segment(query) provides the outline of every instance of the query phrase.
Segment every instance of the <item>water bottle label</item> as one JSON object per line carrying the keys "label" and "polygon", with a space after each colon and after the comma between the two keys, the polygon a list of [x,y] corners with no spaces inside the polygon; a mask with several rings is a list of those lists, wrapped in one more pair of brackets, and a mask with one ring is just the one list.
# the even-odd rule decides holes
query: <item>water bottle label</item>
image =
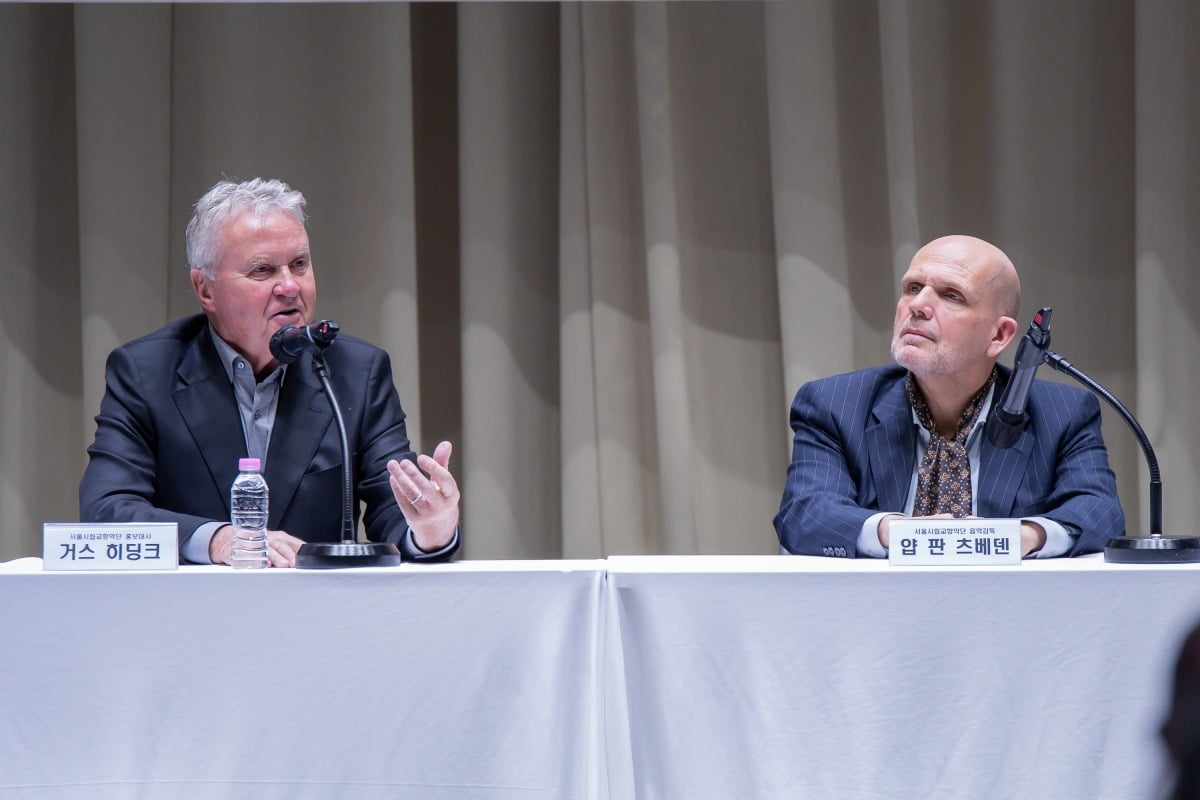
{"label": "water bottle label", "polygon": [[[267,537],[265,529],[268,523],[269,492],[265,482],[260,474],[243,471],[234,482],[230,493],[231,521],[233,528],[230,562],[235,569],[260,569],[269,566]],[[248,466],[243,463],[239,465],[243,470]]]}
{"label": "water bottle label", "polygon": [[265,568],[269,566],[267,537],[263,528],[247,529],[235,526],[231,547],[231,566],[238,569],[246,568],[255,569]]}

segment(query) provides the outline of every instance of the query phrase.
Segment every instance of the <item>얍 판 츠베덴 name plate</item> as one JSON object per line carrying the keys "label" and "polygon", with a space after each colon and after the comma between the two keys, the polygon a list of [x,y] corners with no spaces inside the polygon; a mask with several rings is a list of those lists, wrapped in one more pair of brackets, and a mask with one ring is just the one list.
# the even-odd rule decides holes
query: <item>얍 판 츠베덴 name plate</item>
{"label": "\uc58d \ud310 \uce20\ubca0\ub374 name plate", "polygon": [[179,566],[177,528],[176,523],[44,523],[43,528],[43,571],[116,571],[139,570],[175,570]]}
{"label": "\uc58d \ud310 \uce20\ubca0\ub374 name plate", "polygon": [[1015,565],[1020,564],[1020,519],[893,519],[889,527],[889,562],[893,565],[927,566],[932,565]]}

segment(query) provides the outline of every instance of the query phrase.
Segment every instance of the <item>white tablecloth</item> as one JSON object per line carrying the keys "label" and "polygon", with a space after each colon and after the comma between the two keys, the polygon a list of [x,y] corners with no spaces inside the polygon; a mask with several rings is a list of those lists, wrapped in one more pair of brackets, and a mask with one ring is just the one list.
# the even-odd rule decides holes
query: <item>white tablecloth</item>
{"label": "white tablecloth", "polygon": [[187,567],[178,573],[0,574],[0,798],[50,800],[343,798],[493,800],[592,798],[599,797],[599,635],[603,562],[464,563],[336,572],[267,571],[246,574],[219,567]]}
{"label": "white tablecloth", "polygon": [[[877,561],[780,557],[609,558],[608,590],[615,640],[608,644],[610,696],[622,696],[628,763],[614,762],[614,796],[645,799],[822,798],[833,800],[980,800],[984,798],[1126,800],[1160,796],[1162,760],[1157,731],[1163,717],[1172,663],[1185,630],[1200,620],[1200,566],[1168,566],[1144,568],[1105,564],[1099,557],[1031,562],[1005,568],[901,568]],[[623,734],[609,730],[614,754]]]}
{"label": "white tablecloth", "polygon": [[1097,558],[1032,562],[1005,568],[892,568],[884,562],[794,557],[694,556],[551,562],[469,562],[356,571],[236,573],[221,567],[188,567],[176,573],[41,573],[26,565],[0,565],[0,799],[9,800],[360,798],[399,800],[597,800],[1001,798],[1150,800],[1160,787],[1162,763],[1158,737],[1172,660],[1185,630],[1200,619],[1200,568],[1110,566]]}

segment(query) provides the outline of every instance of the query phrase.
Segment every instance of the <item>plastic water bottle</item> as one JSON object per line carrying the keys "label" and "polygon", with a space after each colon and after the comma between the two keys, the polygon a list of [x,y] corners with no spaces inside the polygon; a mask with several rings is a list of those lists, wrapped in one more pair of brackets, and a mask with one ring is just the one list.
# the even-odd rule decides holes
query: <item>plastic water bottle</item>
{"label": "plastic water bottle", "polygon": [[239,462],[239,474],[231,487],[231,522],[233,526],[231,565],[237,569],[258,569],[268,567],[267,537],[266,532],[269,503],[269,493],[267,485],[260,472],[260,460],[256,458],[241,458]]}

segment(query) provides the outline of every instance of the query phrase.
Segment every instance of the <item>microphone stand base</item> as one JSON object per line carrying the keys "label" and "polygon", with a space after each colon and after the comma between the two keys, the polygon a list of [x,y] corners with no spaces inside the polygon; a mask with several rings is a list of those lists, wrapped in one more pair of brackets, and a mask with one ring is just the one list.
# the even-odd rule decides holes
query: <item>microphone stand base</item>
{"label": "microphone stand base", "polygon": [[1200,563],[1200,537],[1194,536],[1173,537],[1158,535],[1152,535],[1144,538],[1126,536],[1110,539],[1105,547],[1104,558],[1106,562],[1133,564]]}
{"label": "microphone stand base", "polygon": [[323,543],[310,543],[302,544],[298,552],[296,567],[304,569],[334,569],[364,567],[396,566],[402,564],[402,557],[396,545],[391,543],[357,543],[353,542]]}

